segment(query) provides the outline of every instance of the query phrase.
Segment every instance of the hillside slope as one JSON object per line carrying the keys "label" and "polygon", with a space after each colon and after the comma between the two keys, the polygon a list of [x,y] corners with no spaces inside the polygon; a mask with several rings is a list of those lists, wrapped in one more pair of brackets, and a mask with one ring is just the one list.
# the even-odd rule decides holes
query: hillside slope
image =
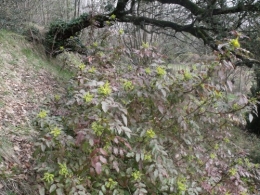
{"label": "hillside slope", "polygon": [[0,195],[11,194],[34,194],[28,186],[32,184],[30,180],[29,174],[31,166],[31,161],[32,145],[30,142],[32,136],[36,134],[31,126],[31,118],[39,111],[41,106],[45,99],[53,94],[56,94],[62,91],[62,83],[70,77],[70,73],[62,70],[56,65],[60,62],[56,61],[50,62],[43,58],[40,53],[35,49],[35,45],[29,43],[21,36],[10,32],[0,31],[0,113]]}

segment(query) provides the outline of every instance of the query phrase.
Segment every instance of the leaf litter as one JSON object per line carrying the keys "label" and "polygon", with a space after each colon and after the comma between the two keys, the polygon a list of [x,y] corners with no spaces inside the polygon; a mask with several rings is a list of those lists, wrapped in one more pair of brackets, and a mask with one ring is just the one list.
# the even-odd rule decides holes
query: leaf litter
{"label": "leaf litter", "polygon": [[[32,189],[31,185],[36,185],[33,173],[32,166],[33,161],[32,157],[33,147],[32,138],[37,134],[31,126],[31,120],[39,110],[44,101],[52,94],[63,91],[62,87],[53,74],[43,67],[43,68],[37,70],[35,67],[35,61],[24,56],[21,51],[25,48],[32,47],[28,42],[22,41],[14,47],[7,43],[9,37],[6,37],[6,40],[0,40],[0,115],[0,195],[4,195],[10,192],[17,194],[35,194]],[[9,50],[11,46],[13,50]]]}

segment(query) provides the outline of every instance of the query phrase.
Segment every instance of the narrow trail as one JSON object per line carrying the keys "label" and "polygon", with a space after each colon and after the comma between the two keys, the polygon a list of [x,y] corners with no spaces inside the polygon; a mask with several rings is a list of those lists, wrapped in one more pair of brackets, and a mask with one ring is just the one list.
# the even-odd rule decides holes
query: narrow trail
{"label": "narrow trail", "polygon": [[28,187],[23,187],[23,185],[30,184],[30,174],[32,162],[32,155],[33,147],[32,140],[37,134],[31,125],[31,120],[40,109],[46,99],[52,95],[64,91],[54,74],[42,67],[36,67],[43,62],[39,57],[31,55],[32,45],[27,42],[21,37],[19,35],[4,33],[0,32],[0,110],[0,177],[6,179],[0,179],[0,195],[4,195],[9,193],[22,194],[30,194]]}

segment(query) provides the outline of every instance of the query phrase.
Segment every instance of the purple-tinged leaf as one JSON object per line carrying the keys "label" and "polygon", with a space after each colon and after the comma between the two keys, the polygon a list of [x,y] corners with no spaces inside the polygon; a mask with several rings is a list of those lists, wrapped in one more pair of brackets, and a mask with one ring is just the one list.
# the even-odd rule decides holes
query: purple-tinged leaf
{"label": "purple-tinged leaf", "polygon": [[99,150],[102,155],[107,156],[108,155],[106,151],[102,148],[99,149]]}
{"label": "purple-tinged leaf", "polygon": [[121,115],[125,126],[127,126],[127,117],[123,114]]}
{"label": "purple-tinged leaf", "polygon": [[119,168],[118,163],[117,161],[113,161],[113,168],[118,172],[119,172]]}
{"label": "purple-tinged leaf", "polygon": [[114,147],[113,149],[113,153],[116,155],[118,155],[119,152],[117,147]]}
{"label": "purple-tinged leaf", "polygon": [[158,109],[162,115],[164,112],[164,110],[163,106],[159,105],[158,104]]}
{"label": "purple-tinged leaf", "polygon": [[105,158],[101,155],[99,157],[101,162],[104,164],[107,164],[107,159]]}
{"label": "purple-tinged leaf", "polygon": [[232,91],[233,87],[233,83],[229,80],[228,79],[227,84],[228,86],[230,91]]}
{"label": "purple-tinged leaf", "polygon": [[95,170],[98,175],[101,174],[102,170],[102,167],[100,162],[95,163],[95,167],[94,165]]}

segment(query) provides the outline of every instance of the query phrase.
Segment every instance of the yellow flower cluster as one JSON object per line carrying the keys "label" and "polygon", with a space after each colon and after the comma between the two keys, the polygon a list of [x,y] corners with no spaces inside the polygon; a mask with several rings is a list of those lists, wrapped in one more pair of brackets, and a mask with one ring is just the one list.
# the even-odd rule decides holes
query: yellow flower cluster
{"label": "yellow flower cluster", "polygon": [[54,137],[55,138],[61,134],[61,129],[60,129],[57,127],[56,127],[49,133],[52,134]]}
{"label": "yellow flower cluster", "polygon": [[192,77],[191,73],[189,71],[185,70],[184,73],[184,79],[186,80],[190,80]]}
{"label": "yellow flower cluster", "polygon": [[67,168],[66,163],[61,164],[63,163],[59,163],[59,169],[60,167],[59,174],[66,177],[69,175],[69,172]]}
{"label": "yellow flower cluster", "polygon": [[79,69],[82,71],[85,69],[86,65],[82,63],[79,65]]}
{"label": "yellow flower cluster", "polygon": [[86,103],[87,103],[91,102],[94,96],[95,95],[91,95],[88,91],[83,97]]}
{"label": "yellow flower cluster", "polygon": [[146,74],[150,74],[151,73],[151,69],[150,68],[146,68],[145,70]]}
{"label": "yellow flower cluster", "polygon": [[142,42],[142,46],[144,49],[148,49],[149,47],[149,43],[145,42]]}
{"label": "yellow flower cluster", "polygon": [[177,181],[177,187],[179,192],[181,193],[186,191],[187,189],[187,185],[184,183],[186,183],[186,179],[184,178],[180,179]]}
{"label": "yellow flower cluster", "polygon": [[142,175],[140,172],[141,171],[135,171],[131,174],[133,178],[136,182],[137,181],[140,180]]}
{"label": "yellow flower cluster", "polygon": [[215,159],[216,158],[216,154],[211,153],[210,156],[211,159]]}
{"label": "yellow flower cluster", "polygon": [[147,130],[146,135],[147,138],[154,138],[156,134],[155,133],[152,129],[148,129],[150,130]]}
{"label": "yellow flower cluster", "polygon": [[87,71],[90,73],[95,73],[96,72],[96,68],[93,66]]}
{"label": "yellow flower cluster", "polygon": [[112,189],[113,189],[117,186],[117,182],[115,181],[111,178],[109,178],[107,183],[106,181],[106,184],[105,184],[107,188]]}
{"label": "yellow flower cluster", "polygon": [[49,183],[52,183],[54,179],[54,175],[50,173],[47,172],[45,173],[44,174],[43,180]]}
{"label": "yellow flower cluster", "polygon": [[230,45],[235,48],[240,48],[240,44],[238,40],[238,36],[236,39],[231,39],[230,41]]}
{"label": "yellow flower cluster", "polygon": [[134,85],[133,85],[132,81],[129,81],[125,80],[123,84],[124,88],[124,90],[129,91],[133,90],[134,89]]}
{"label": "yellow flower cluster", "polygon": [[39,112],[37,116],[40,118],[45,118],[47,115],[47,111],[45,110],[43,110]]}
{"label": "yellow flower cluster", "polygon": [[104,127],[100,124],[97,122],[93,122],[91,125],[91,127],[96,135],[99,136],[101,136],[104,130]]}
{"label": "yellow flower cluster", "polygon": [[144,160],[149,161],[151,161],[152,158],[150,154],[145,154],[144,156]]}
{"label": "yellow flower cluster", "polygon": [[119,31],[119,35],[120,35],[124,34],[124,30],[120,29]]}
{"label": "yellow flower cluster", "polygon": [[110,95],[112,91],[111,87],[109,83],[110,82],[106,82],[104,85],[99,87],[98,89],[98,93],[105,96]]}
{"label": "yellow flower cluster", "polygon": [[229,174],[232,176],[235,176],[237,172],[236,168],[232,168],[229,170]]}
{"label": "yellow flower cluster", "polygon": [[110,19],[115,20],[116,19],[116,15],[112,14],[110,17]]}
{"label": "yellow flower cluster", "polygon": [[161,76],[165,75],[166,73],[165,69],[162,67],[160,66],[159,65],[156,69],[158,75]]}

